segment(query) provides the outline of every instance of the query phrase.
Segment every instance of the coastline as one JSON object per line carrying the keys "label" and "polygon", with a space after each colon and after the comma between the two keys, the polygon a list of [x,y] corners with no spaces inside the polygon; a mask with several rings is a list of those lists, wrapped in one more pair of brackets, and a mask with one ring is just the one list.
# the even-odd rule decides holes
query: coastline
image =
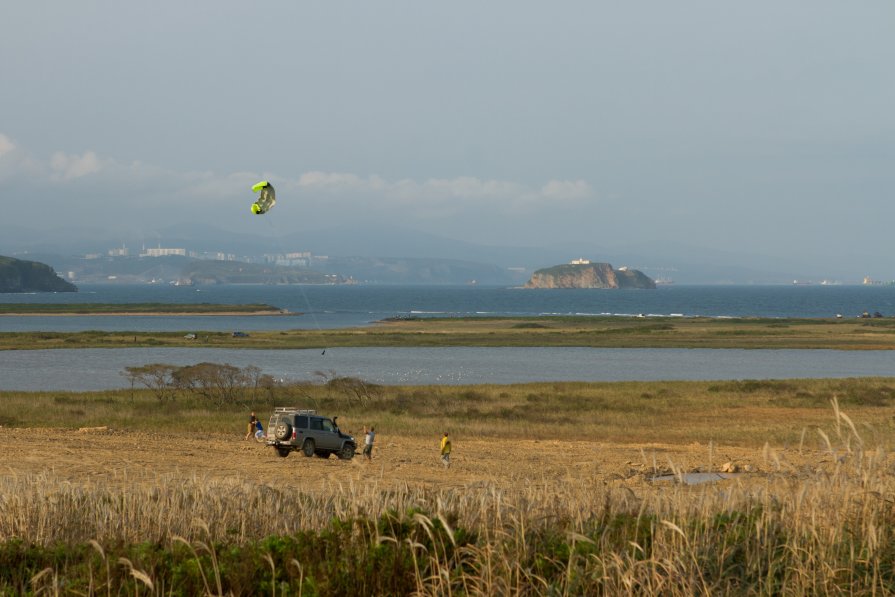
{"label": "coastline", "polygon": [[301,316],[301,313],[277,311],[175,311],[170,312],[162,311],[153,311],[149,312],[133,311],[105,312],[101,311],[93,312],[34,312],[0,313],[0,317],[66,317],[99,316],[121,317],[126,316],[162,316],[166,317],[177,316]]}

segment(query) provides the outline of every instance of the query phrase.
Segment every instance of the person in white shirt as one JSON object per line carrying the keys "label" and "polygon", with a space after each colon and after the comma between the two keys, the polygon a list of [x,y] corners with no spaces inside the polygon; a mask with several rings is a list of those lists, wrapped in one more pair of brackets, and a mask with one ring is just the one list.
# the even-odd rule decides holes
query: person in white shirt
{"label": "person in white shirt", "polygon": [[375,429],[376,428],[372,427],[368,430],[365,428],[365,436],[363,454],[369,461],[372,457],[372,451],[375,438]]}

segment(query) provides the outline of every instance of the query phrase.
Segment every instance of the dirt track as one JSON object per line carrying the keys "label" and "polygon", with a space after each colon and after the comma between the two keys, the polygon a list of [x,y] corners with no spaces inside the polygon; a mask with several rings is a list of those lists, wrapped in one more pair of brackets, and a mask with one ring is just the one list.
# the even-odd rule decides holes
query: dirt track
{"label": "dirt track", "polygon": [[[414,486],[441,487],[475,484],[486,481],[501,486],[529,483],[561,483],[564,479],[590,477],[596,482],[619,483],[631,486],[646,484],[654,469],[668,470],[671,464],[683,470],[717,470],[725,462],[752,466],[759,474],[776,468],[761,449],[714,447],[711,452],[708,445],[625,445],[578,441],[532,441],[453,438],[453,465],[446,471],[439,461],[438,438],[425,439],[378,436],[373,460],[368,462],[360,456],[348,462],[335,459],[306,458],[297,452],[281,459],[269,448],[238,436],[216,436],[201,439],[182,435],[134,432],[118,430],[79,432],[75,430],[7,429],[0,430],[0,472],[13,475],[51,473],[54,478],[80,484],[124,485],[165,476],[171,479],[240,479],[255,483],[272,484],[286,476],[299,475],[306,490],[338,482],[360,483],[374,479],[386,487],[391,483]],[[778,455],[790,472],[808,471],[832,460],[830,455],[814,451],[789,450]]]}

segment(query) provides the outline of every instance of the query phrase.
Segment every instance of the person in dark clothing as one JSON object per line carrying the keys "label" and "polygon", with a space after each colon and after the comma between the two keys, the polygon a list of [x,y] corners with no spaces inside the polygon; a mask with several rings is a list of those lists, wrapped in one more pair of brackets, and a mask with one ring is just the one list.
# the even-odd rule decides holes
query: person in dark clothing
{"label": "person in dark clothing", "polygon": [[256,430],[256,424],[259,422],[254,412],[252,412],[248,424],[247,433],[244,440],[249,440],[254,434]]}

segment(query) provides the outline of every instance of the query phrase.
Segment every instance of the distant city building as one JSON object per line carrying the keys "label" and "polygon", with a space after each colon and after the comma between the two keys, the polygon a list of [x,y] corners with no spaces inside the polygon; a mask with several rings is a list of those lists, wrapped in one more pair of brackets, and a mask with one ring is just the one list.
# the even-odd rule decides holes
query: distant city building
{"label": "distant city building", "polygon": [[290,266],[307,267],[314,257],[310,251],[302,251],[300,252],[295,252],[272,254],[264,254],[264,262],[282,266]]}
{"label": "distant city building", "polygon": [[570,264],[575,265],[587,265],[591,263],[590,260],[582,258],[578,258],[580,259],[575,259],[570,262]]}
{"label": "distant city building", "polygon": [[122,248],[117,248],[111,249],[107,251],[108,256],[117,257],[125,257],[129,256],[129,249],[125,246],[120,247]]}
{"label": "distant city building", "polygon": [[183,256],[187,255],[186,249],[180,248],[166,248],[159,247],[146,249],[139,255],[142,257],[159,257],[176,255]]}
{"label": "distant city building", "polygon": [[224,261],[236,261],[237,259],[235,254],[219,252],[205,252],[191,251],[187,254],[192,258],[203,260]]}

